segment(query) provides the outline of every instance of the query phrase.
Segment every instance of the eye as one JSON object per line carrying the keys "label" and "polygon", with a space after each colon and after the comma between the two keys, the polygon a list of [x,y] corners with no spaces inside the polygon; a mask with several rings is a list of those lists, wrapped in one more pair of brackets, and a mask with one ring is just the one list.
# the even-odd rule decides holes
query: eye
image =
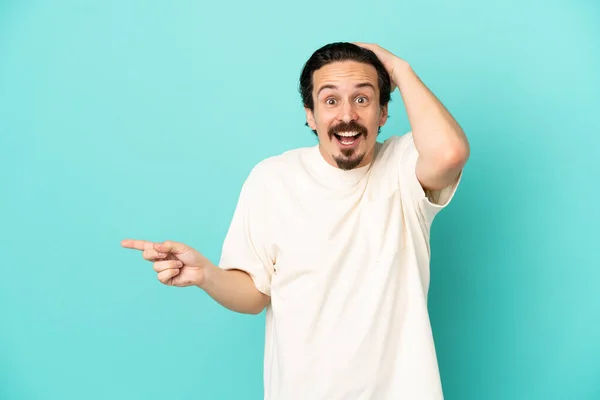
{"label": "eye", "polygon": [[368,98],[365,96],[360,96],[355,100],[360,104],[366,104],[368,102]]}
{"label": "eye", "polygon": [[325,101],[326,104],[329,105],[334,105],[335,103],[335,99],[331,98],[327,98]]}

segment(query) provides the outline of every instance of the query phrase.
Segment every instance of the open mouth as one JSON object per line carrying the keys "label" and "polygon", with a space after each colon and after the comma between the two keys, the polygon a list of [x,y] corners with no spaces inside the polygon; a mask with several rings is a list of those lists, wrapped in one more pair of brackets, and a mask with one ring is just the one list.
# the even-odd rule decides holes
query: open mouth
{"label": "open mouth", "polygon": [[357,132],[340,132],[336,134],[334,134],[334,135],[337,140],[341,145],[345,147],[352,146],[359,142],[360,137],[361,138],[362,134]]}

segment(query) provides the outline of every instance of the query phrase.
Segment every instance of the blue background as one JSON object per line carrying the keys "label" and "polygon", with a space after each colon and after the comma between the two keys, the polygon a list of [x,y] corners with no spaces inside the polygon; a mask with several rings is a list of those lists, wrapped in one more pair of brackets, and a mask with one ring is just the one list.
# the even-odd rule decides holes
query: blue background
{"label": "blue background", "polygon": [[[164,287],[139,252],[119,248],[120,239],[174,240],[193,245],[216,263],[241,185],[254,164],[267,157],[295,147],[315,145],[316,139],[306,126],[297,86],[301,66],[315,49],[331,41],[375,42],[406,60],[460,122],[470,139],[472,154],[453,204],[433,223],[430,310],[446,399],[600,399],[600,264],[598,253],[600,146],[600,3],[593,1],[328,1],[264,2],[41,1],[0,1],[0,252],[0,399],[261,399],[264,316],[245,316],[223,309],[199,289]],[[398,91],[390,105],[391,118],[382,130],[381,139],[410,130]]]}

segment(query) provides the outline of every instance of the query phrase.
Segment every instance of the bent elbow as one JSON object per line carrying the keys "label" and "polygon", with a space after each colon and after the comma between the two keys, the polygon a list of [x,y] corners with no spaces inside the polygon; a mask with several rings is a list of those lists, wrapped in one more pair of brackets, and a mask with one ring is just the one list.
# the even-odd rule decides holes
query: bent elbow
{"label": "bent elbow", "polygon": [[246,310],[245,311],[246,314],[257,315],[261,314],[263,312],[270,302],[270,297],[263,293],[260,293],[260,297],[256,302],[255,304],[254,304]]}
{"label": "bent elbow", "polygon": [[442,158],[445,169],[454,169],[461,168],[465,165],[467,161],[470,156],[470,147],[468,143],[464,143],[462,144],[453,146],[447,149],[444,154]]}

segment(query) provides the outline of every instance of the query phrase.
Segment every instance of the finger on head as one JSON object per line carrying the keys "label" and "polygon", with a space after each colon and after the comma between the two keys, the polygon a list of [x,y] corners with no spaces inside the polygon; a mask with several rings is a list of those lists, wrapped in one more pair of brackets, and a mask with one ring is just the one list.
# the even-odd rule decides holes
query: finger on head
{"label": "finger on head", "polygon": [[153,264],[153,269],[157,272],[161,272],[170,269],[180,269],[183,265],[182,261],[176,260],[167,260],[165,261],[158,261]]}

